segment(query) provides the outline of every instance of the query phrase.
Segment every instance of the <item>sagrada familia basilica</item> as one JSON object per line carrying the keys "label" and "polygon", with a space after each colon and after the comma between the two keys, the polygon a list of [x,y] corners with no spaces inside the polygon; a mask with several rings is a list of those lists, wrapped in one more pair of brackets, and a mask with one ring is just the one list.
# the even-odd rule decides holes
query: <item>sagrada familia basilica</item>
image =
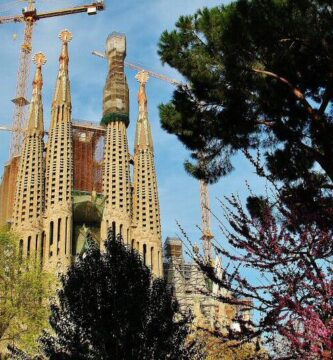
{"label": "sagrada familia basilica", "polygon": [[[183,309],[189,308],[205,324],[215,328],[217,321],[222,326],[233,321],[238,311],[235,307],[218,302],[212,297],[205,297],[204,293],[209,285],[196,264],[184,261],[181,241],[177,238],[167,238],[162,254],[161,223],[157,180],[154,162],[154,147],[148,114],[146,88],[148,74],[144,71],[139,72],[136,77],[139,82],[138,103],[138,115],[133,156],[129,150],[127,131],[130,123],[129,114],[129,91],[124,69],[124,62],[126,54],[126,39],[124,34],[112,33],[106,40],[106,56],[109,64],[103,99],[103,116],[100,124],[73,120],[69,68],[69,44],[73,36],[67,29],[59,34],[62,45],[59,61],[59,68],[52,105],[50,127],[48,131],[48,140],[44,144],[45,134],[42,93],[43,83],[42,68],[47,58],[40,52],[33,57],[36,65],[28,123],[24,136],[21,154],[13,158],[5,167],[0,189],[0,225],[8,224],[18,235],[19,246],[23,256],[39,258],[44,269],[57,272],[66,270],[78,254],[83,252],[87,243],[88,233],[102,248],[109,228],[113,230],[113,234],[121,234],[125,244],[139,252],[145,265],[149,267],[154,275],[160,277],[164,276]],[[212,290],[219,296],[219,289]]]}
{"label": "sagrada familia basilica", "polygon": [[[2,222],[9,222],[20,238],[20,247],[24,256],[35,254],[41,257],[44,268],[62,270],[69,266],[75,255],[82,251],[88,232],[102,245],[110,227],[115,234],[121,234],[125,242],[139,251],[142,255],[144,263],[149,266],[155,275],[162,276],[162,251],[160,213],[152,136],[148,117],[146,89],[147,73],[142,72],[137,75],[140,86],[138,98],[139,110],[133,156],[129,152],[127,129],[129,125],[129,91],[124,70],[124,61],[126,54],[126,40],[125,35],[114,33],[107,38],[106,53],[109,64],[109,70],[104,90],[103,105],[103,117],[100,125],[72,122],[72,105],[69,72],[69,54],[68,47],[73,35],[65,29],[60,35],[62,45],[59,68],[52,105],[50,128],[48,132],[48,141],[44,145],[45,136],[42,92],[43,83],[42,68],[47,58],[41,53],[35,54],[36,71],[33,82],[33,91],[28,124],[24,138],[21,155],[16,167],[15,195],[11,197],[13,183],[7,173],[12,173],[14,169],[6,169],[0,191],[1,215]],[[102,146],[102,159],[97,158]],[[133,165],[133,171],[129,168]]]}

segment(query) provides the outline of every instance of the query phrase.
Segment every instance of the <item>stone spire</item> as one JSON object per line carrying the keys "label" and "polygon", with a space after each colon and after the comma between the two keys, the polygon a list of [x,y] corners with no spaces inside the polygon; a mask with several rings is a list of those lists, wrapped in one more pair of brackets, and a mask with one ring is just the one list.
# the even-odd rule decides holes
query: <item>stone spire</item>
{"label": "stone spire", "polygon": [[33,59],[37,67],[33,82],[32,101],[31,100],[29,119],[24,138],[18,175],[14,208],[13,221],[13,229],[17,232],[20,237],[20,249],[25,256],[29,256],[33,253],[37,256],[41,253],[42,235],[42,218],[44,199],[44,161],[43,157],[44,145],[43,139],[44,135],[42,92],[43,81],[42,74],[42,67],[46,62],[46,57],[41,53],[37,53]]}
{"label": "stone spire", "polygon": [[140,84],[138,96],[139,110],[139,115],[136,128],[134,155],[134,181],[133,204],[133,227],[132,244],[139,250],[142,255],[146,265],[150,266],[154,274],[158,276],[162,276],[162,246],[161,235],[160,212],[158,196],[158,190],[156,174],[154,162],[154,153],[153,144],[147,106],[146,85],[149,77],[147,72],[141,71],[136,77]]}
{"label": "stone spire", "polygon": [[59,69],[52,106],[51,117],[51,124],[47,149],[46,160],[46,212],[47,224],[45,224],[45,262],[52,268],[56,268],[61,270],[70,264],[71,259],[72,227],[72,201],[73,179],[73,159],[72,136],[71,114],[72,108],[68,65],[69,61],[68,48],[68,43],[72,40],[72,35],[68,30],[64,30],[60,33],[59,37],[62,42],[62,48],[59,60]]}
{"label": "stone spire", "polygon": [[127,82],[124,70],[124,61],[126,54],[126,39],[124,34],[112,33],[108,38],[106,44],[106,52],[109,64],[109,71],[104,89],[103,106],[103,117],[101,122],[106,126],[106,133],[104,157],[103,192],[106,199],[101,228],[101,240],[106,238],[108,229],[112,228],[115,234],[121,233],[126,244],[130,241],[131,221],[131,190],[129,161],[130,161],[127,136],[127,127],[129,123],[129,94]]}

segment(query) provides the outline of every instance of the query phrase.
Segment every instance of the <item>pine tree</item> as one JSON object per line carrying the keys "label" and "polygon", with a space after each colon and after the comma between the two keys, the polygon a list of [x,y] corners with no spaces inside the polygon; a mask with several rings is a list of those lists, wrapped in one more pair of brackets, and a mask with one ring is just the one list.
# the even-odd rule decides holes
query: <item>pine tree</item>
{"label": "pine tree", "polygon": [[88,249],[84,254],[79,256],[66,275],[61,278],[62,287],[58,294],[58,300],[52,305],[50,321],[54,333],[45,333],[40,340],[42,345],[43,352],[48,359],[73,359],[77,360],[96,359],[188,359],[191,355],[191,349],[185,343],[189,330],[188,319],[179,317],[177,303],[172,299],[162,279],[152,278],[150,271],[142,262],[140,257],[136,251],[125,247],[119,237],[114,240],[110,232],[109,240],[105,242],[105,252],[101,252],[97,245],[90,238]]}
{"label": "pine tree", "polygon": [[214,181],[231,171],[233,167],[233,155],[240,151],[245,152],[255,148],[264,153],[265,163],[272,177],[284,184],[284,201],[291,208],[303,214],[319,213],[318,220],[329,226],[332,222],[331,210],[332,206],[333,156],[332,86],[333,40],[332,29],[333,15],[331,1],[313,0],[237,0],[228,5],[201,10],[192,16],[182,16],[178,21],[174,30],[164,32],[160,38],[159,51],[162,61],[177,69],[191,86],[178,87],[170,103],[160,106],[161,125],[169,132],[176,135],[191,151],[194,163],[187,162],[186,167],[192,175]]}

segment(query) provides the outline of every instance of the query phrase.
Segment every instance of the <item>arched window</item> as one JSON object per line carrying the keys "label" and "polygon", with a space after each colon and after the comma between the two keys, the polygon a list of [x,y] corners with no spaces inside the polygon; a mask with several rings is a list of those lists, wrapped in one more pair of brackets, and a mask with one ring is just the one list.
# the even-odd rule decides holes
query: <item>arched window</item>
{"label": "arched window", "polygon": [[134,244],[135,240],[133,239],[132,238],[131,245],[132,249],[134,249]]}

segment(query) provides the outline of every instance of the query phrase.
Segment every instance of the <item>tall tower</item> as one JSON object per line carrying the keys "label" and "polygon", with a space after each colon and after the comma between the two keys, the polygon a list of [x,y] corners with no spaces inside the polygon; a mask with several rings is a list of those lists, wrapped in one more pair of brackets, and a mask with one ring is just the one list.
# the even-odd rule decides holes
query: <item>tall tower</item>
{"label": "tall tower", "polygon": [[124,61],[126,54],[126,39],[124,34],[112,33],[108,38],[106,44],[106,53],[108,58],[109,68],[108,75],[104,89],[103,108],[103,117],[101,123],[106,126],[106,133],[104,157],[103,192],[106,199],[101,228],[101,240],[106,239],[108,229],[112,228],[115,234],[121,233],[126,244],[130,241],[131,221],[131,192],[129,156],[127,133],[127,128],[129,124],[129,92],[126,77],[124,71]]}
{"label": "tall tower", "polygon": [[43,157],[44,145],[43,139],[44,135],[42,92],[43,81],[42,74],[42,66],[46,61],[46,57],[41,53],[37,53],[34,57],[34,61],[37,66],[33,82],[33,88],[28,125],[25,134],[22,149],[21,160],[20,160],[13,216],[13,229],[20,235],[20,250],[24,256],[28,257],[33,253],[36,255],[40,253],[42,240],[42,216],[44,200],[44,161]]}
{"label": "tall tower", "polygon": [[68,67],[69,60],[68,49],[68,44],[72,38],[72,34],[67,30],[63,30],[59,36],[62,42],[62,48],[59,60],[60,64],[59,69],[52,106],[51,117],[51,123],[48,142],[46,160],[46,205],[45,244],[46,244],[44,256],[45,264],[51,268],[61,270],[70,264],[71,258],[72,228],[72,201],[73,179],[73,162],[72,133],[71,114],[72,108],[70,86]]}
{"label": "tall tower", "polygon": [[146,84],[149,78],[147,72],[141,71],[136,77],[140,83],[140,87],[138,95],[139,113],[136,129],[134,156],[134,181],[133,204],[133,226],[132,243],[142,254],[144,263],[151,267],[153,273],[158,276],[162,276],[162,247],[161,234],[160,213],[157,182],[154,161],[154,151],[150,125],[148,115],[146,89]]}

